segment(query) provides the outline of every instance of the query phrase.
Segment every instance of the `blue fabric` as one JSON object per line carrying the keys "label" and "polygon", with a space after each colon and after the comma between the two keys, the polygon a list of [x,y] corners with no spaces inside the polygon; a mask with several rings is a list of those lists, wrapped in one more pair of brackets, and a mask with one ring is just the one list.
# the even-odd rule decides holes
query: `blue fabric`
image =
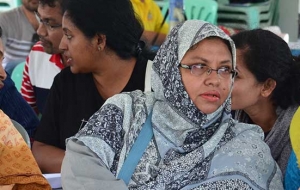
{"label": "blue fabric", "polygon": [[293,56],[299,56],[300,54],[300,49],[292,49],[291,52]]}
{"label": "blue fabric", "polygon": [[121,179],[128,185],[137,165],[146,149],[149,143],[153,136],[153,132],[151,124],[152,112],[148,115],[148,116],[146,121],[143,126],[135,142],[127,156],[125,161],[118,175],[118,179]]}
{"label": "blue fabric", "polygon": [[38,118],[33,110],[23,98],[16,88],[14,83],[8,74],[6,80],[3,81],[4,85],[4,86],[0,91],[0,108],[5,114],[9,116],[9,118],[14,120],[21,124],[25,129],[28,133],[31,138],[39,122]]}
{"label": "blue fabric", "polygon": [[297,166],[299,166],[297,162],[296,156],[294,152],[295,151],[292,151],[289,159],[288,164],[286,171],[285,180],[284,179],[285,190],[298,190],[300,187],[300,168]]}

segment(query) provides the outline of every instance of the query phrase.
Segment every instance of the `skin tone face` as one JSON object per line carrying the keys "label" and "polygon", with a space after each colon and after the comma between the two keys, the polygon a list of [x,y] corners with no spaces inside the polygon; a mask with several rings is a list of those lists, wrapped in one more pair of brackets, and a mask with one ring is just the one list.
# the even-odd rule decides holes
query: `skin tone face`
{"label": "skin tone face", "polygon": [[245,110],[250,109],[255,106],[260,104],[261,98],[261,91],[263,87],[263,84],[258,83],[258,82],[253,74],[247,69],[243,59],[243,53],[241,50],[237,49],[237,66],[238,76],[235,78],[234,85],[232,93],[232,109],[235,110],[242,109],[240,110]]}
{"label": "skin tone face", "polygon": [[6,79],[7,75],[2,65],[2,63],[4,56],[4,50],[2,41],[0,38],[0,89],[3,88],[4,85],[3,81]]}
{"label": "skin tone face", "polygon": [[[227,78],[220,78],[216,72],[212,71],[210,75],[204,73],[199,76],[192,75],[190,69],[180,68],[183,83],[189,96],[198,109],[207,114],[211,113],[218,109],[225,101],[228,96],[230,91],[231,81],[231,76]],[[189,50],[182,59],[181,63],[190,66],[197,64],[201,64],[206,65],[214,69],[218,69],[222,67],[227,67],[232,69],[232,56],[228,47],[221,39],[217,38],[211,38],[209,39],[205,39],[201,41]]]}
{"label": "skin tone face", "polygon": [[62,18],[61,7],[58,5],[54,7],[50,7],[47,5],[43,5],[39,4],[37,14],[38,18],[39,16],[39,21],[41,21],[38,28],[37,33],[39,35],[41,43],[44,48],[45,52],[49,53],[50,54],[56,54],[61,53],[61,50],[59,50],[59,46],[61,39],[63,35],[62,26],[61,28]]}
{"label": "skin tone face", "polygon": [[22,0],[22,3],[24,7],[28,10],[32,12],[37,10],[39,4],[39,0]]}
{"label": "skin tone face", "polygon": [[59,48],[64,51],[64,56],[66,56],[67,64],[71,66],[71,71],[74,73],[84,73],[91,72],[96,70],[95,65],[95,59],[99,59],[98,58],[100,51],[98,51],[99,46],[102,51],[104,47],[103,43],[99,42],[99,40],[97,36],[91,39],[86,38],[84,34],[75,26],[68,16],[66,11],[63,17],[63,27],[64,35],[61,41]]}

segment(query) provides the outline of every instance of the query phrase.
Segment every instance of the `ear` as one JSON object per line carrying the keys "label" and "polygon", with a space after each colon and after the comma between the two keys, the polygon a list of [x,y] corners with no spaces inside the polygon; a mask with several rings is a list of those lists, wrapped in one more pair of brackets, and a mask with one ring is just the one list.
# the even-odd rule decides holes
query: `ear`
{"label": "ear", "polygon": [[276,86],[276,81],[270,78],[266,80],[263,84],[261,91],[261,95],[264,97],[269,97],[272,93]]}
{"label": "ear", "polygon": [[104,49],[106,45],[106,35],[102,34],[97,34],[93,39],[93,43],[97,49],[99,51]]}

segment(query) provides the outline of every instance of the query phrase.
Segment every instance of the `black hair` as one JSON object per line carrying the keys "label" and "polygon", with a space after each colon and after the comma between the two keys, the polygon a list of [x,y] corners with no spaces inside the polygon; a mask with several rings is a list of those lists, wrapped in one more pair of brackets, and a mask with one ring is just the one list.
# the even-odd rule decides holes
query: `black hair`
{"label": "black hair", "polygon": [[2,27],[0,25],[0,39],[2,36]]}
{"label": "black hair", "polygon": [[293,56],[287,43],[281,38],[275,34],[269,31],[260,29],[253,29],[255,30],[244,31],[232,36],[233,41],[235,42],[236,48],[242,51],[245,64],[248,69],[255,77],[258,82],[262,83],[270,78],[276,81],[276,86],[271,95],[271,100],[275,105],[285,109],[293,105],[300,105],[300,58]]}
{"label": "black hair", "polygon": [[147,48],[144,43],[140,41],[141,36],[143,32],[143,28],[140,22],[136,17],[130,0],[64,0],[63,5],[63,11],[67,13],[68,18],[74,23],[77,28],[79,28],[87,38],[92,38],[96,35],[101,34],[106,35],[106,44],[108,48],[116,52],[118,56],[124,59],[127,59],[133,56],[136,57],[142,55],[146,58],[153,59],[154,55]]}
{"label": "black hair", "polygon": [[43,6],[48,5],[46,6],[52,7],[56,7],[57,4],[55,3],[58,3],[58,5],[62,6],[62,1],[64,0],[39,0],[39,3]]}

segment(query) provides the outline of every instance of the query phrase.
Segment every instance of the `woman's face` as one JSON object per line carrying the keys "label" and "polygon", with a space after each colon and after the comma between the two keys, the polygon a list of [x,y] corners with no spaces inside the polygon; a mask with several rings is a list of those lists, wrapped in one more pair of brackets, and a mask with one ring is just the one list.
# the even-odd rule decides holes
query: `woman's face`
{"label": "woman's face", "polygon": [[237,50],[237,68],[238,74],[236,78],[235,79],[232,94],[232,110],[244,110],[252,107],[259,104],[259,102],[261,95],[261,89],[263,88],[263,84],[259,83],[258,82],[255,77],[247,68],[244,62],[243,55],[243,51],[238,49]]}
{"label": "woman's face", "polygon": [[[190,69],[182,68],[180,66],[180,71],[182,76],[182,80],[186,90],[189,96],[198,109],[204,113],[209,114],[213,112],[219,108],[225,101],[229,94],[231,86],[232,75],[228,75],[228,77],[223,78],[218,75],[216,71],[212,71],[210,74],[206,73],[206,72],[200,75],[193,75]],[[215,70],[222,68],[228,68],[232,71],[232,56],[230,51],[224,41],[216,37],[202,40],[188,51],[182,59],[181,63],[190,66],[200,64],[207,66]]]}
{"label": "woman's face", "polygon": [[2,65],[2,63],[4,56],[4,51],[3,44],[1,38],[0,39],[0,90],[4,85],[3,81],[6,79],[7,75]]}
{"label": "woman's face", "polygon": [[98,58],[97,53],[97,46],[92,42],[95,40],[86,38],[84,34],[76,27],[65,13],[63,17],[62,23],[64,34],[60,43],[59,48],[64,51],[64,56],[65,54],[66,58],[67,65],[70,65],[71,71],[74,73],[85,73],[92,72],[95,68],[95,62]]}

